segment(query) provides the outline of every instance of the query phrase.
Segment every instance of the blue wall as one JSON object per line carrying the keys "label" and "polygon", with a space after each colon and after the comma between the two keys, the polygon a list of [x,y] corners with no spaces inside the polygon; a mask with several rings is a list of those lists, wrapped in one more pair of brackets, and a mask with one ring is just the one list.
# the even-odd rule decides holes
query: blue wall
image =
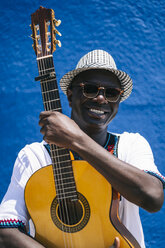
{"label": "blue wall", "polygon": [[[38,75],[37,67],[34,52],[31,46],[33,41],[30,39],[31,31],[29,26],[30,22],[30,14],[34,12],[41,5],[55,10],[56,17],[62,19],[62,24],[58,29],[63,35],[61,39],[62,44],[62,48],[57,50],[54,55],[54,60],[58,81],[64,73],[74,68],[76,63],[82,55],[93,49],[103,49],[111,53],[115,60],[118,68],[125,71],[132,77],[134,84],[134,89],[132,95],[128,100],[121,104],[118,115],[114,121],[110,125],[109,130],[119,133],[125,131],[138,132],[144,136],[149,142],[152,148],[155,158],[157,164],[161,173],[165,174],[164,158],[165,142],[165,120],[164,116],[165,112],[165,78],[164,74],[165,54],[165,4],[164,0],[141,0],[137,1],[131,0],[123,1],[125,0],[99,0],[72,0],[68,1],[64,0],[57,1],[49,0],[45,1],[33,0],[17,0],[13,1],[9,0],[0,2],[0,22],[1,32],[0,49],[1,59],[0,64],[1,68],[0,99],[1,99],[0,108],[1,125],[0,132],[0,167],[1,177],[0,198],[1,200],[7,189],[12,171],[14,161],[19,150],[27,143],[43,140],[39,132],[38,119],[39,113],[43,109],[39,83],[34,82],[34,77]],[[165,206],[161,211],[154,214],[150,214],[145,211],[141,210],[142,221],[146,238],[146,244],[148,248],[164,247],[165,227],[165,218],[164,214]],[[69,109],[66,98],[62,92],[61,95],[64,113],[69,114]]]}

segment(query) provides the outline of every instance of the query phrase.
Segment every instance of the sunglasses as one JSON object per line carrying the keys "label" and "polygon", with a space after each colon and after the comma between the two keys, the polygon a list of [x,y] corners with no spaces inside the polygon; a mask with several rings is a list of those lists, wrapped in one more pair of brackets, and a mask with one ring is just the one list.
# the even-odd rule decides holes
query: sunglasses
{"label": "sunglasses", "polygon": [[95,85],[88,83],[81,83],[79,86],[82,88],[83,94],[85,97],[91,99],[97,97],[100,91],[104,91],[104,95],[105,99],[109,102],[117,102],[119,100],[120,96],[120,95],[125,91],[117,88],[107,87],[103,87]]}

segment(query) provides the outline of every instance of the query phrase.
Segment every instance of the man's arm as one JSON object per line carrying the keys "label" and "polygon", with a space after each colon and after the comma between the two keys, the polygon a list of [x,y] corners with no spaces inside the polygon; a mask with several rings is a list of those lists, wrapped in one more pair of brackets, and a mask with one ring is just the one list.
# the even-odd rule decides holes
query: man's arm
{"label": "man's arm", "polygon": [[163,197],[164,197],[162,184],[160,180],[131,165],[120,160],[107,151],[101,147],[88,136],[86,134],[81,137],[78,143],[74,142],[73,148],[80,156],[86,160],[98,171],[102,174],[121,195],[131,202],[145,209],[150,212],[154,212],[159,210],[163,203]]}
{"label": "man's arm", "polygon": [[[40,244],[32,238],[29,236],[21,232],[16,228],[0,228],[0,247],[3,248],[24,248],[46,248]],[[120,246],[120,242],[119,238],[115,238],[114,245],[108,248],[119,248]]]}
{"label": "man's arm", "polygon": [[44,248],[44,246],[43,246],[32,238],[24,233],[20,231],[16,228],[0,228],[0,247],[3,248],[22,248]]}
{"label": "man's arm", "polygon": [[40,116],[40,120],[41,132],[44,136],[44,139],[49,143],[53,143],[59,146],[69,148],[73,150],[79,154],[83,159],[87,161],[110,182],[111,185],[124,197],[131,202],[141,207],[150,212],[154,212],[159,210],[163,203],[164,197],[162,184],[159,179],[146,173],[135,167],[131,165],[120,160],[111,154],[98,144],[80,129],[76,123],[72,120],[66,116],[58,112],[53,112],[49,111],[47,112],[42,112]]}

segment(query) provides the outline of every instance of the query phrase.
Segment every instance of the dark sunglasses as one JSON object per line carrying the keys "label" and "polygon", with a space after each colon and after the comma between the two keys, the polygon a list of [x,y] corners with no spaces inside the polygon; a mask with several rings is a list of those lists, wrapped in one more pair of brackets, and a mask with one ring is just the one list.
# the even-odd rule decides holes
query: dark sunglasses
{"label": "dark sunglasses", "polygon": [[100,91],[102,90],[104,91],[104,95],[105,99],[109,102],[117,102],[119,100],[120,96],[124,91],[120,89],[116,88],[108,87],[103,87],[95,85],[88,83],[80,83],[80,85],[78,85],[82,88],[83,92],[83,95],[88,98],[91,99],[97,97]]}

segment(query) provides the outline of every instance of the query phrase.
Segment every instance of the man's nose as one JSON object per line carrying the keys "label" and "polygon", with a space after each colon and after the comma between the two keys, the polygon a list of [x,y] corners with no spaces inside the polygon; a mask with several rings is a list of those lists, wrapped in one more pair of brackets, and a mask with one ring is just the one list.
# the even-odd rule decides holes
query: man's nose
{"label": "man's nose", "polygon": [[93,97],[93,101],[98,102],[100,104],[107,104],[108,102],[105,97],[104,94],[104,92],[99,92],[99,93],[94,99]]}

